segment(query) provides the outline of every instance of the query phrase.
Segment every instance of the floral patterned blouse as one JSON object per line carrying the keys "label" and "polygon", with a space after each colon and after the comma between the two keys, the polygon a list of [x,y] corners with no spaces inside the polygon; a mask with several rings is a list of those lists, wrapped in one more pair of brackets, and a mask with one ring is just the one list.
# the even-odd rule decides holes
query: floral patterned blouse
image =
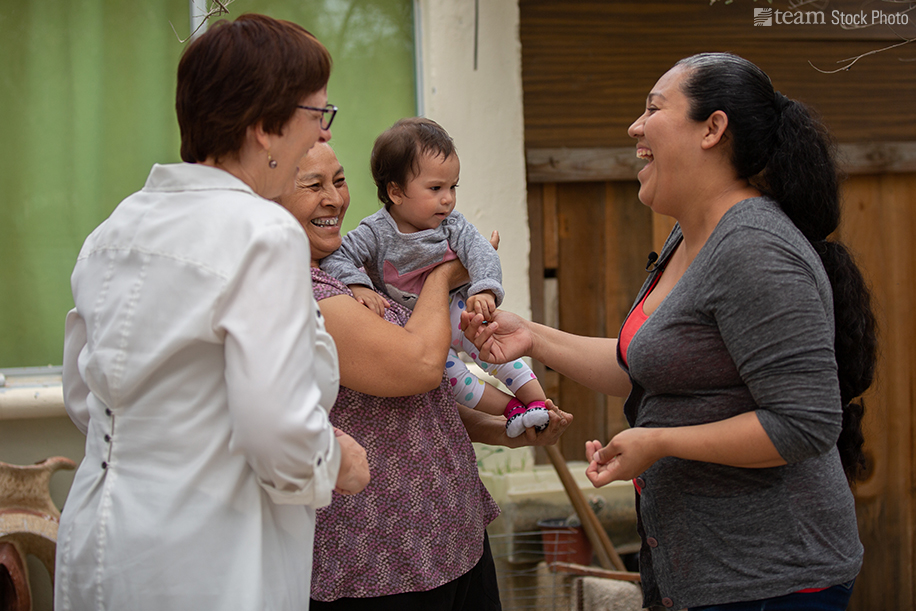
{"label": "floral patterned blouse", "polygon": [[[453,580],[473,568],[482,555],[485,528],[500,512],[479,478],[474,451],[444,377],[440,388],[421,395],[383,398],[360,393],[342,386],[329,418],[333,424],[350,435],[367,450],[372,481],[362,493],[345,497],[334,492],[332,504],[317,511],[311,597],[322,602],[343,598],[366,598],[432,589]],[[310,268],[316,301],[341,294],[353,296],[345,285],[317,268]],[[384,316],[389,322],[403,326],[409,318],[410,310],[393,303]],[[410,365],[405,363],[404,375],[410,375]],[[393,345],[392,358],[398,353]]]}

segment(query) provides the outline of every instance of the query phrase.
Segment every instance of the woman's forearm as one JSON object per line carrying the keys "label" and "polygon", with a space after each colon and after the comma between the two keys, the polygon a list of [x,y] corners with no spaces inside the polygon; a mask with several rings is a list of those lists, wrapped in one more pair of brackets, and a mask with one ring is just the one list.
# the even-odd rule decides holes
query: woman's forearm
{"label": "woman's forearm", "polygon": [[505,418],[495,416],[462,405],[458,405],[459,414],[471,441],[491,445],[505,445],[509,440],[505,433]]}
{"label": "woman's forearm", "polygon": [[[426,280],[404,330],[413,338],[406,347],[399,346],[399,359],[403,357],[410,363],[424,371],[434,370],[440,378],[444,370],[451,337],[449,306],[448,300],[451,281],[451,274],[449,269],[441,270],[437,268],[430,273]],[[406,348],[406,353],[401,351]]]}
{"label": "woman's forearm", "polygon": [[626,397],[632,388],[629,377],[619,365],[616,357],[617,339],[580,336],[539,324],[528,322],[532,338],[530,356],[559,373],[593,390],[609,395]]}
{"label": "woman's forearm", "polygon": [[609,395],[624,396],[629,394],[631,387],[628,374],[618,365],[616,354],[617,340],[612,338],[601,338],[580,336],[529,321],[510,312],[497,310],[492,322],[487,323],[481,314],[462,313],[462,324],[465,329],[465,335],[479,348],[482,359],[496,363],[505,363],[524,356],[530,356],[554,370],[592,389]]}
{"label": "woman's forearm", "polygon": [[363,393],[384,397],[413,395],[430,391],[441,384],[451,336],[448,306],[449,281],[447,275],[432,273],[422,290],[413,313],[404,327],[389,322],[348,295],[339,295],[321,300],[321,308],[327,330],[334,339],[337,349],[342,385]]}
{"label": "woman's forearm", "polygon": [[749,412],[724,420],[695,426],[657,429],[662,455],[697,461],[747,468],[764,468],[785,465],[786,461],[779,454],[754,412]]}
{"label": "woman's forearm", "polygon": [[721,421],[699,425],[667,428],[654,428],[638,427],[627,429],[619,433],[603,448],[595,441],[586,443],[586,458],[591,461],[586,474],[595,486],[602,486],[614,481],[624,481],[639,476],[660,459],[668,457],[746,468],[765,468],[785,465],[786,461],[781,457],[767,435],[755,413],[750,412]]}
{"label": "woman's forearm", "polygon": [[745,468],[767,468],[786,464],[767,435],[755,413],[749,412],[728,419],[699,425],[676,427],[638,427],[627,429],[616,435],[600,452],[597,462],[611,465],[610,469],[616,471],[614,479],[628,479],[639,475],[658,460],[667,457]]}

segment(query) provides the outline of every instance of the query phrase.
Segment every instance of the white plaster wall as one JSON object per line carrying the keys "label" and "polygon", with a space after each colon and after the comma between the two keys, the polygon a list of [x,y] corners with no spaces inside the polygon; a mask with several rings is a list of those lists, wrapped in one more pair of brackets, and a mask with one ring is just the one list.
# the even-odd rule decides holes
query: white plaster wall
{"label": "white plaster wall", "polygon": [[457,207],[487,238],[495,228],[501,235],[500,253],[506,299],[502,307],[527,317],[531,314],[528,275],[530,242],[528,229],[521,70],[521,46],[519,38],[519,12],[517,0],[479,0],[477,63],[474,67],[475,0],[416,0],[418,31],[418,77],[420,114],[439,122],[455,140],[461,163]]}
{"label": "white plaster wall", "polygon": [[[518,6],[516,0],[480,0],[478,64],[474,71],[474,0],[416,0],[419,21],[420,83],[421,113],[441,123],[455,140],[462,163],[458,207],[487,237],[493,229],[498,229],[502,238],[500,254],[507,297],[502,307],[530,317],[528,266],[530,246],[527,213],[525,165],[523,143],[523,118]],[[85,439],[68,419],[61,404],[55,413],[32,418],[6,414],[0,401],[0,461],[18,464],[29,464],[54,455],[66,456],[78,462],[82,459]],[[52,498],[61,507],[72,480],[72,472],[61,472],[52,479]],[[511,461],[518,457],[505,454],[498,457]]]}

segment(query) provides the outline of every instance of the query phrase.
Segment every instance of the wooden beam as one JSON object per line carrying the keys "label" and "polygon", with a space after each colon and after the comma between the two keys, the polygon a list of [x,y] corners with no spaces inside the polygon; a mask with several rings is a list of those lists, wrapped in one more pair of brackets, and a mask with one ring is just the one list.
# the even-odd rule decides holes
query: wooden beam
{"label": "wooden beam", "polygon": [[616,180],[635,180],[637,173],[646,163],[636,157],[635,146],[623,148],[560,148],[526,149],[528,181],[537,183],[572,182],[598,182]]}
{"label": "wooden beam", "polygon": [[[581,148],[531,148],[526,150],[528,179],[532,183],[593,182],[624,180],[636,180],[637,173],[645,164],[637,158],[634,147]],[[916,171],[916,142],[906,141],[902,142],[846,143],[839,144],[838,159],[841,169],[848,174],[907,173]]]}
{"label": "wooden beam", "polygon": [[916,172],[916,142],[891,142],[881,143],[847,143],[839,145],[839,160],[842,169],[849,174],[875,174]]}
{"label": "wooden beam", "polygon": [[620,571],[616,571],[601,569],[591,566],[586,566],[573,563],[561,562],[555,562],[550,564],[550,568],[557,572],[572,574],[582,576],[589,576],[628,581],[636,583],[641,582],[640,573],[636,572]]}

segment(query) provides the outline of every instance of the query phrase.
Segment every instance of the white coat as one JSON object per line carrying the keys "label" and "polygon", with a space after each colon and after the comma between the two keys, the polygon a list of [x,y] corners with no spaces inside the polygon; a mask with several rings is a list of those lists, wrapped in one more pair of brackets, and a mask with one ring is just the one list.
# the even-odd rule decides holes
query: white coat
{"label": "white coat", "polygon": [[340,451],[326,412],[335,401],[339,380],[336,353],[312,295],[307,237],[298,222],[282,207],[255,194],[246,184],[222,170],[194,164],[155,165],[144,188],[123,201],[84,243],[71,278],[75,307],[67,316],[63,376],[66,409],[74,423],[87,435],[86,451],[63,509],[57,547],[55,607],[60,610],[300,610],[308,607],[315,509],[329,503],[340,465]]}

